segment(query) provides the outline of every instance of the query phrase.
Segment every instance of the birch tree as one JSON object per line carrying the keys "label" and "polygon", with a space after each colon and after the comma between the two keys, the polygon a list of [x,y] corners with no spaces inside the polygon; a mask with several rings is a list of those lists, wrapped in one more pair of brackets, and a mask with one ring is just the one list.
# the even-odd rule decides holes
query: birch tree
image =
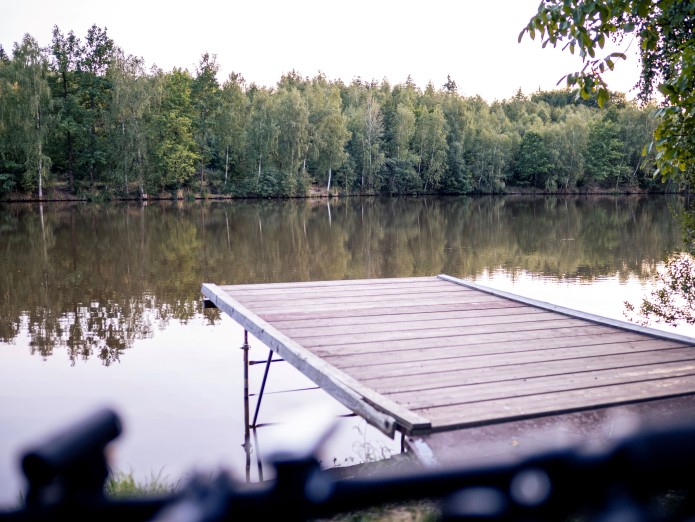
{"label": "birch tree", "polygon": [[250,184],[259,191],[264,171],[269,171],[271,167],[271,162],[276,153],[278,136],[277,127],[273,119],[273,112],[272,108],[273,102],[270,91],[264,88],[254,89],[251,105],[247,135],[247,146],[249,158],[255,168],[254,183]]}
{"label": "birch tree", "polygon": [[50,128],[51,95],[47,79],[48,69],[48,61],[38,44],[28,33],[20,44],[14,44],[11,77],[12,92],[10,97],[11,103],[8,120],[14,135],[12,139],[21,153],[21,158],[25,167],[23,186],[28,189],[37,188],[39,198],[43,198],[43,187],[51,166],[51,159],[44,151]]}
{"label": "birch tree", "polygon": [[224,156],[224,189],[227,190],[230,166],[239,175],[245,155],[249,109],[249,101],[244,91],[244,79],[238,74],[232,72],[221,88],[219,109],[216,115],[215,123],[219,153]]}
{"label": "birch tree", "polygon": [[391,141],[391,157],[387,162],[389,174],[389,189],[392,194],[401,193],[415,192],[421,189],[422,183],[415,168],[417,160],[410,147],[416,128],[416,117],[414,112],[408,104],[402,103],[397,105],[395,113],[392,118]]}
{"label": "birch tree", "polygon": [[331,188],[333,172],[344,164],[347,158],[345,146],[350,136],[347,127],[346,119],[342,112],[342,102],[338,87],[327,82],[322,75],[313,80],[309,90],[311,94],[310,111],[310,121],[312,125],[311,131],[312,135],[311,148],[312,156],[317,165],[317,171],[327,174],[325,179],[327,193],[331,194]]}
{"label": "birch tree", "polygon": [[10,59],[0,44],[0,195],[14,190],[18,183],[19,173],[17,162],[15,160],[14,148],[11,143],[12,122],[10,120],[10,114],[14,101],[15,91],[12,78],[13,74],[12,64]]}
{"label": "birch tree", "polygon": [[148,80],[144,71],[142,59],[118,53],[109,71],[108,78],[112,86],[112,100],[108,112],[110,141],[110,168],[122,179],[124,194],[129,195],[129,181],[136,181],[140,195],[145,194],[145,165],[148,153],[146,117],[151,105],[151,98]]}
{"label": "birch tree", "polygon": [[363,162],[361,181],[361,188],[370,191],[379,188],[379,174],[385,161],[385,157],[382,148],[382,137],[384,132],[383,123],[383,118],[380,105],[370,92],[365,101],[363,115]]}
{"label": "birch tree", "polygon": [[278,135],[277,144],[277,165],[280,175],[282,175],[287,195],[303,195],[306,191],[306,181],[300,169],[303,163],[304,152],[308,146],[309,136],[309,111],[305,101],[295,87],[280,89],[276,95],[276,99],[273,106]]}
{"label": "birch tree", "polygon": [[373,193],[381,188],[380,174],[385,162],[385,155],[383,149],[383,139],[384,129],[383,116],[380,105],[373,93],[371,88],[368,89],[360,85],[352,85],[353,89],[358,88],[362,92],[353,96],[352,104],[346,111],[347,122],[351,137],[348,144],[348,152],[355,167],[356,172],[359,177],[359,187],[362,193]]}
{"label": "birch tree", "polygon": [[430,188],[437,188],[444,172],[447,154],[446,131],[446,122],[440,105],[436,105],[430,110],[423,108],[417,121],[414,136],[414,140],[418,162],[418,175],[424,182],[423,190],[426,191]]}

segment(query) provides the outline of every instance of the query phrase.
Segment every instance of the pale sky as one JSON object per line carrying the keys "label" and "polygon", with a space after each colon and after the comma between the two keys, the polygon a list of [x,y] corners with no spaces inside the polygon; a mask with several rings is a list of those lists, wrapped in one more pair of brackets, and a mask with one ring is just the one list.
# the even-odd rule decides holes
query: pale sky
{"label": "pale sky", "polygon": [[[283,73],[296,70],[303,76],[314,77],[320,70],[330,79],[341,79],[347,83],[358,76],[365,80],[387,78],[392,84],[403,83],[409,74],[422,89],[431,80],[437,89],[444,84],[448,74],[456,81],[460,94],[481,96],[489,101],[511,97],[519,87],[525,93],[554,89],[560,78],[581,68],[579,58],[559,49],[541,49],[541,43],[525,36],[521,44],[517,43],[518,34],[536,10],[540,0],[352,0],[339,2],[328,0],[168,0],[117,0],[0,0],[0,42],[9,54],[14,44],[29,32],[43,47],[50,44],[52,27],[57,24],[64,34],[72,30],[83,40],[92,23],[107,29],[108,34],[126,53],[143,57],[148,67],[155,64],[166,71],[178,66],[193,72],[203,52],[217,55],[221,82],[233,71],[241,73],[247,81],[268,86],[275,85]],[[629,93],[638,78],[638,60],[633,54],[606,78],[611,89]]]}

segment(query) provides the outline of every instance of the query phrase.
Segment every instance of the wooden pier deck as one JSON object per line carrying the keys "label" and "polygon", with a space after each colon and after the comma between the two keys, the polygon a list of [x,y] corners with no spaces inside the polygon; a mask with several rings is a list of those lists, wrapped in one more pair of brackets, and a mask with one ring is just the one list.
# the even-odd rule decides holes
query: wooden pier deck
{"label": "wooden pier deck", "polygon": [[408,434],[421,434],[588,410],[594,408],[695,394],[695,339],[662,332],[587,314],[489,289],[444,275],[433,277],[220,286],[205,283],[201,289],[205,297],[346,406],[388,434],[395,429]]}

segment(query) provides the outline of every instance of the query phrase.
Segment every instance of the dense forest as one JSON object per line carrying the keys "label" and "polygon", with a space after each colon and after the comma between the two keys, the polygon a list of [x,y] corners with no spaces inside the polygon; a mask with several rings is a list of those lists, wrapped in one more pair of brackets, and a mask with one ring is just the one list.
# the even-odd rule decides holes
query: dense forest
{"label": "dense forest", "polygon": [[526,95],[520,91],[507,100],[489,103],[480,97],[461,97],[452,78],[439,88],[431,83],[421,91],[410,77],[402,84],[354,79],[350,84],[329,80],[321,73],[311,79],[293,71],[282,76],[273,89],[247,83],[241,75],[234,72],[220,85],[215,55],[203,54],[194,72],[176,68],[167,72],[155,67],[147,70],[143,59],[124,54],[102,28],[92,26],[83,39],[54,27],[51,44],[43,49],[30,34],[15,44],[10,55],[0,47],[0,197],[24,192],[43,197],[50,186],[84,197],[160,195],[304,196],[318,190],[331,194],[500,193],[511,187],[563,193],[590,190],[681,190],[674,180],[667,186],[653,180],[653,159],[642,154],[657,124],[652,107],[640,107],[615,92],[605,109],[567,89]]}

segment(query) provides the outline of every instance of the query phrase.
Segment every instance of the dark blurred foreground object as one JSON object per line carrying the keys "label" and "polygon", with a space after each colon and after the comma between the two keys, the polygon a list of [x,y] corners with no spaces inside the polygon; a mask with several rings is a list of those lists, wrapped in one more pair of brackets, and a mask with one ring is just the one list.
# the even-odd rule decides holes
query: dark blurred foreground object
{"label": "dark blurred foreground object", "polygon": [[22,468],[29,485],[26,500],[27,507],[37,507],[47,505],[78,502],[103,496],[105,482],[109,473],[105,452],[106,445],[121,434],[121,424],[119,418],[112,410],[101,410],[47,440],[25,454],[22,460]]}
{"label": "dark blurred foreground object", "polygon": [[[589,520],[647,521],[656,520],[695,520],[693,493],[695,461],[695,425],[691,423],[638,434],[591,448],[572,448],[544,453],[513,463],[500,463],[468,468],[418,471],[398,475],[339,480],[322,471],[314,455],[324,436],[300,452],[286,452],[275,456],[276,479],[258,484],[238,484],[224,472],[214,477],[194,477],[181,491],[164,497],[133,500],[110,500],[104,496],[104,483],[109,473],[104,448],[122,432],[120,422],[115,412],[104,409],[27,452],[23,459],[23,469],[29,485],[25,505],[21,510],[0,514],[0,522],[34,520],[165,521],[205,522],[256,519],[307,520],[389,503],[426,498],[443,499],[442,519],[449,520],[561,520],[569,515],[583,514]],[[678,501],[672,505],[662,501],[676,497]]]}

